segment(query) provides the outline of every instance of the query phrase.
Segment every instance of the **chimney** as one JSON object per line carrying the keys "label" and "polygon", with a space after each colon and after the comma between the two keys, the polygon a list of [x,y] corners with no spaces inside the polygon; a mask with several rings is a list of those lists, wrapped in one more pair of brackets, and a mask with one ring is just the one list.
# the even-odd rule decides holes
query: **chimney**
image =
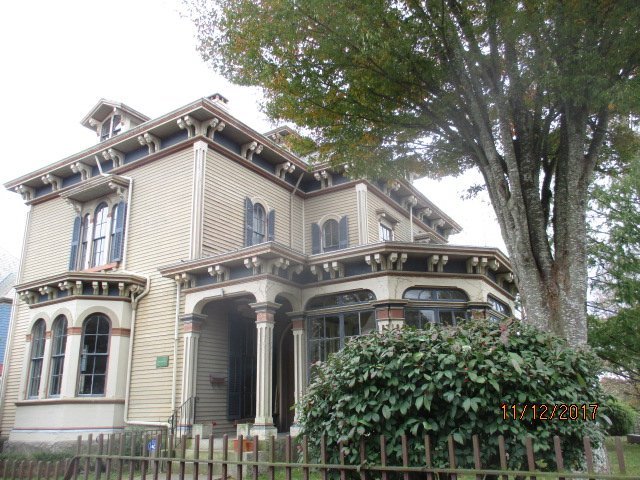
{"label": "chimney", "polygon": [[229,111],[228,103],[228,99],[219,93],[215,93],[211,95],[206,98],[211,101],[213,103],[219,108],[227,112]]}

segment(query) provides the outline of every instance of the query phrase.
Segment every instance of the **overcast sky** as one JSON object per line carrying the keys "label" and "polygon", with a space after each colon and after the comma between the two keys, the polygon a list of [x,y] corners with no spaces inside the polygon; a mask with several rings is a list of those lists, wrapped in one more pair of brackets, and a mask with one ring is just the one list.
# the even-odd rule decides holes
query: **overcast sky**
{"label": "overcast sky", "polygon": [[[73,0],[16,2],[7,0],[0,3],[0,59],[3,72],[0,90],[0,144],[2,148],[0,184],[73,154],[96,143],[96,135],[78,123],[100,98],[120,101],[153,118],[215,92],[220,92],[229,99],[231,113],[261,133],[273,127],[258,109],[260,90],[233,86],[217,75],[204,64],[195,50],[194,32],[190,22],[179,15],[179,0],[112,0],[108,2],[89,0]],[[451,243],[498,247],[505,251],[495,216],[485,194],[471,201],[460,201],[461,193],[477,180],[470,174],[461,179],[446,179],[438,181],[418,180],[414,185],[464,227],[463,233],[451,238]],[[18,194],[1,189],[0,194],[0,209],[3,219],[0,235],[0,248],[16,256],[20,255],[27,208]]]}

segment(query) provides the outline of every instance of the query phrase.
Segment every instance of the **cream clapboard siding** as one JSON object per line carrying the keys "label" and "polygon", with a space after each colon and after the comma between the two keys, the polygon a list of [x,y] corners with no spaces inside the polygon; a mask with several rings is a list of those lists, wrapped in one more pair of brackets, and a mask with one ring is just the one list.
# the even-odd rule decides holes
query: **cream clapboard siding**
{"label": "cream clapboard siding", "polygon": [[[377,211],[383,210],[395,218],[398,222],[394,228],[394,240],[397,241],[409,242],[411,238],[409,224],[408,212],[401,210],[393,205],[384,201],[372,192],[368,191],[368,217],[369,243],[375,243],[380,241],[379,234],[379,224]],[[419,230],[415,227],[414,234]],[[394,202],[390,198],[389,202]]]}
{"label": "cream clapboard siding", "polygon": [[[232,432],[234,428],[233,423],[227,420],[228,363],[228,317],[226,311],[220,308],[220,303],[212,303],[204,309],[203,313],[208,316],[202,327],[199,342],[197,389],[198,402],[196,412],[196,422],[209,426],[213,420],[216,424],[213,431],[217,434]],[[212,385],[210,381],[210,375],[226,379],[223,385]]]}
{"label": "cream clapboard siding", "polygon": [[311,255],[312,251],[311,224],[320,222],[328,215],[334,215],[339,217],[348,216],[349,242],[349,247],[358,245],[357,203],[355,185],[349,188],[326,193],[326,194],[310,197],[305,200],[304,212],[305,216],[305,235],[306,253]]}
{"label": "cream clapboard siding", "polygon": [[[188,149],[133,170],[129,174],[134,180],[132,204],[129,210],[130,219],[128,243],[128,270],[151,277],[151,291],[139,304],[135,329],[129,420],[166,421],[171,412],[172,369],[175,360],[178,366],[178,391],[180,386],[182,366],[182,330],[179,331],[180,341],[177,359],[173,358],[176,286],[173,280],[159,276],[158,268],[188,258],[189,253],[193,160],[193,148]],[[156,357],[167,355],[171,358],[167,368],[156,368]]]}
{"label": "cream clapboard siding", "polygon": [[[205,194],[203,240],[203,255],[214,255],[244,246],[244,203],[246,197],[263,202],[265,207],[275,210],[275,241],[289,247],[290,241],[290,219],[289,212],[290,192],[240,164],[216,152],[208,150],[205,179]],[[296,210],[301,210],[301,200],[294,198]],[[296,213],[298,220],[301,213]]]}
{"label": "cream clapboard siding", "polygon": [[29,233],[26,240],[24,256],[25,260],[21,282],[27,282],[66,272],[68,268],[73,226],[76,214],[71,204],[60,198],[57,198],[31,207]]}
{"label": "cream clapboard siding", "polygon": [[3,381],[6,382],[5,398],[3,403],[2,416],[0,427],[0,435],[6,437],[14,425],[15,415],[16,409],[15,402],[22,398],[20,394],[20,389],[21,377],[24,369],[25,347],[27,345],[25,341],[25,336],[29,333],[28,329],[31,324],[32,313],[26,303],[19,301],[16,313],[16,319],[11,348],[11,354],[8,358],[8,364],[4,366],[5,374]]}

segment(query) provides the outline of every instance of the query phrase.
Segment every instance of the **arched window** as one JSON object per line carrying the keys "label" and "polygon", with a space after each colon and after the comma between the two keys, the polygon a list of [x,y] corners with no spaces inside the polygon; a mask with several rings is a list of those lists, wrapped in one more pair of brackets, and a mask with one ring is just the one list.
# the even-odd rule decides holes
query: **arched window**
{"label": "arched window", "polygon": [[259,203],[255,203],[253,207],[253,244],[259,244],[265,242],[267,220],[265,210],[263,206]]}
{"label": "arched window", "polygon": [[339,247],[339,225],[337,221],[333,219],[329,219],[323,224],[322,229],[322,235],[323,251],[328,251],[337,250]]}
{"label": "arched window", "polygon": [[[405,321],[406,325],[418,328],[422,328],[429,323],[450,326],[456,325],[461,320],[467,319],[466,303],[469,299],[466,293],[462,290],[451,288],[410,288],[403,293],[403,299],[412,300],[413,305],[405,309]],[[448,307],[442,304],[453,304]]]}
{"label": "arched window", "polygon": [[60,396],[61,388],[63,373],[63,367],[66,349],[67,329],[67,320],[64,315],[60,315],[53,323],[52,332],[52,345],[51,362],[49,396]]}
{"label": "arched window", "polygon": [[81,348],[80,361],[80,374],[78,390],[78,395],[105,395],[106,378],[109,350],[110,326],[109,320],[105,315],[99,314],[95,314],[87,318],[83,324]]}
{"label": "arched window", "polygon": [[38,398],[42,370],[45,342],[45,331],[46,327],[44,319],[38,319],[34,325],[32,330],[31,337],[30,365],[29,380],[27,394],[27,398]]}
{"label": "arched window", "polygon": [[106,243],[108,231],[108,207],[106,203],[100,203],[95,211],[94,218],[94,225],[91,267],[99,266],[105,264],[107,260],[107,256]]}

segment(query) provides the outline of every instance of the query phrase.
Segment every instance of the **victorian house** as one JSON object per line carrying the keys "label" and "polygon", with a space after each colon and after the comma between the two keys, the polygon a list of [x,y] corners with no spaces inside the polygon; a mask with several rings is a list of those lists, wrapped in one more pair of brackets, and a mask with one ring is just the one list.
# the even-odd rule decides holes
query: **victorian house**
{"label": "victorian house", "polygon": [[4,184],[30,206],[17,290],[19,296],[9,333],[1,407],[1,435],[11,442],[51,442],[75,439],[78,434],[116,432],[131,426],[169,427],[176,411],[184,428],[196,427],[203,433],[234,432],[238,424],[250,424],[251,433],[263,436],[296,428],[295,403],[305,391],[312,364],[339,350],[351,337],[405,324],[419,328],[428,322],[448,325],[480,318],[500,319],[512,313],[513,279],[508,258],[498,249],[450,245],[447,238],[461,229],[454,220],[405,180],[351,179],[346,168],[310,164],[287,148],[293,131],[283,128],[260,134],[229,114],[224,97],[214,94],[153,120],[122,103],[101,100],[81,122],[97,134],[97,145]]}

